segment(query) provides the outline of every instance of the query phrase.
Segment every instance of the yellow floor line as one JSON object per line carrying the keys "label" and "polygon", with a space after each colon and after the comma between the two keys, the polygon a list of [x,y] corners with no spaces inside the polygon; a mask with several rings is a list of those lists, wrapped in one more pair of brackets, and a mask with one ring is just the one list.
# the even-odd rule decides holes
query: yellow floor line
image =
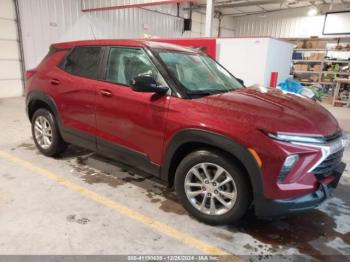
{"label": "yellow floor line", "polygon": [[50,171],[37,166],[23,159],[19,158],[4,151],[0,150],[0,156],[5,159],[36,173],[48,178],[78,193],[103,205],[113,209],[119,213],[124,215],[149,227],[161,233],[179,241],[182,243],[195,248],[204,253],[209,255],[220,256],[223,261],[242,261],[237,257],[221,249],[200,240],[186,233],[180,231],[170,226],[160,222],[150,217],[148,217],[117,202],[107,198],[81,186],[61,176],[56,175]]}

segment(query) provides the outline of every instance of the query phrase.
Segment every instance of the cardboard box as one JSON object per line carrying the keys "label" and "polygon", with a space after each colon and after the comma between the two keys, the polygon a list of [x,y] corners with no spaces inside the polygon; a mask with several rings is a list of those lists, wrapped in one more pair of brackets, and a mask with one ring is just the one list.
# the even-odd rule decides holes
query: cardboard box
{"label": "cardboard box", "polygon": [[296,43],[296,48],[299,49],[304,49],[305,47],[305,40],[298,40]]}
{"label": "cardboard box", "polygon": [[310,56],[306,59],[309,60],[323,60],[325,56],[325,53],[314,52],[316,53],[311,53]]}
{"label": "cardboard box", "polygon": [[319,72],[322,71],[322,66],[320,64],[316,64],[311,67],[311,71]]}
{"label": "cardboard box", "polygon": [[310,76],[309,79],[313,82],[317,82],[318,80],[318,75],[316,74],[314,74]]}
{"label": "cardboard box", "polygon": [[308,65],[306,64],[294,64],[294,70],[297,71],[308,71]]}
{"label": "cardboard box", "polygon": [[326,47],[326,42],[324,41],[313,39],[309,40],[306,40],[305,44],[305,48],[310,49],[325,49]]}

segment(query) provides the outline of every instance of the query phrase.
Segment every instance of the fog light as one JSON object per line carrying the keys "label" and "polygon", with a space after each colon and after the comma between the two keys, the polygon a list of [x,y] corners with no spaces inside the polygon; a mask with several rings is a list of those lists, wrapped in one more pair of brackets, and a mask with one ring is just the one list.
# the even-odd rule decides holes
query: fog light
{"label": "fog light", "polygon": [[289,155],[285,160],[283,164],[282,168],[278,177],[278,181],[281,182],[282,182],[299,160],[299,156],[295,154],[296,155]]}

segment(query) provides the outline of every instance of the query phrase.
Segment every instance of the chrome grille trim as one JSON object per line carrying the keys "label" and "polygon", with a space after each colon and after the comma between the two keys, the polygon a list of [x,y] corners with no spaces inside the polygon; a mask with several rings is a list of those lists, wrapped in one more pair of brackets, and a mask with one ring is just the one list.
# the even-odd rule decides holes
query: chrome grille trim
{"label": "chrome grille trim", "polygon": [[313,144],[307,143],[291,142],[294,144],[300,145],[313,148],[317,148],[321,150],[322,156],[308,171],[309,173],[313,173],[314,170],[325,160],[331,155],[345,149],[344,148],[348,145],[349,141],[345,133],[342,133],[342,135],[336,139],[334,139],[324,144]]}

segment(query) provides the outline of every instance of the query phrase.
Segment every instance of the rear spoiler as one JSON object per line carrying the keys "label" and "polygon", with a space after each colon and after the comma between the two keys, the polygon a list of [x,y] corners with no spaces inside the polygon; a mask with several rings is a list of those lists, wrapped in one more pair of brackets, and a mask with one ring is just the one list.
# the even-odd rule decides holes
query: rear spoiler
{"label": "rear spoiler", "polygon": [[70,48],[60,48],[56,46],[53,44],[54,45],[50,45],[49,51],[47,55],[48,56],[49,56],[57,52],[62,51],[69,51],[72,49]]}

